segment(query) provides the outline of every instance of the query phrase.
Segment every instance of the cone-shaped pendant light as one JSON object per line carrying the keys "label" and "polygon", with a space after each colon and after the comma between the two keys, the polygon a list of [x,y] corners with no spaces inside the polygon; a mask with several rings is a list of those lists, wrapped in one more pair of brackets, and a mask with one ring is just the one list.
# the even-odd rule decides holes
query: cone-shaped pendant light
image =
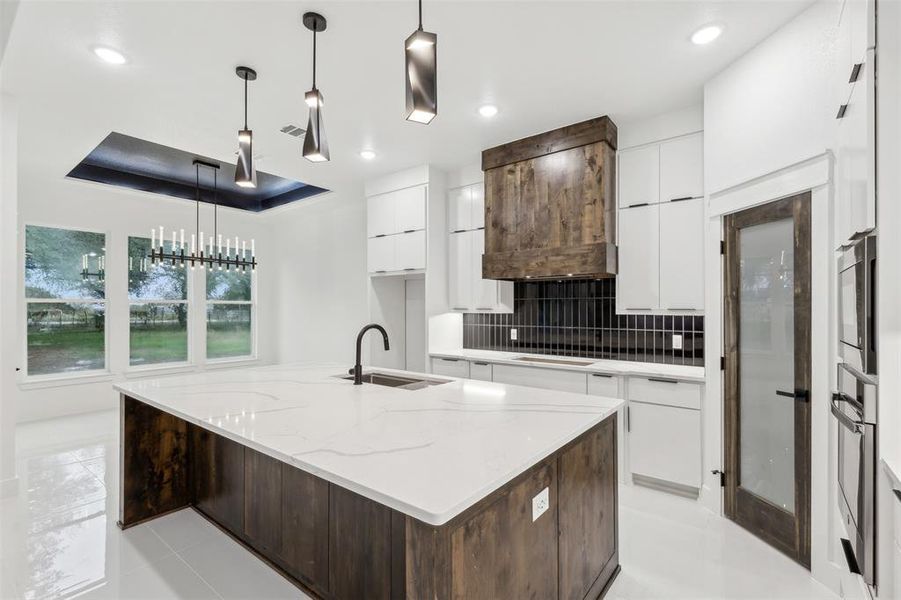
{"label": "cone-shaped pendant light", "polygon": [[406,120],[426,124],[430,123],[437,114],[437,35],[423,30],[422,21],[422,0],[419,0],[419,27],[405,40],[405,62]]}
{"label": "cone-shaped pendant light", "polygon": [[256,188],[257,178],[253,155],[253,132],[248,128],[247,121],[248,99],[247,95],[248,89],[248,81],[254,81],[257,77],[257,73],[249,67],[240,66],[235,69],[238,77],[244,80],[244,128],[238,131],[238,158],[235,173],[235,182],[238,186],[252,188]]}
{"label": "cone-shaped pendant light", "polygon": [[303,22],[306,27],[313,32],[313,88],[305,94],[305,101],[309,108],[309,118],[303,145],[303,157],[312,162],[324,162],[329,160],[329,150],[324,128],[322,111],[323,107],[323,97],[316,85],[316,39],[317,33],[324,31],[327,25],[326,19],[317,13],[310,12],[303,14]]}

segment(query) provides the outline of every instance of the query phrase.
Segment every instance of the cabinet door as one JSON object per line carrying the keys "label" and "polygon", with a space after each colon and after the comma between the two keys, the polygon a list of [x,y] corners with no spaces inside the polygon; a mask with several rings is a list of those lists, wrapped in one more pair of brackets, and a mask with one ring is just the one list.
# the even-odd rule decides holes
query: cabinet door
{"label": "cabinet door", "polygon": [[664,202],[684,198],[695,198],[703,196],[704,191],[703,180],[703,135],[699,133],[692,135],[664,142],[660,146],[660,201]]}
{"label": "cabinet door", "polygon": [[660,255],[659,262],[660,308],[676,311],[704,310],[704,198],[697,198],[690,200],[660,204]]}
{"label": "cabinet door", "polygon": [[448,229],[451,233],[468,230],[472,228],[471,191],[471,186],[453,189],[448,192]]}
{"label": "cabinet door", "polygon": [[452,358],[435,357],[431,359],[432,373],[438,375],[442,375],[451,377],[468,378],[470,371],[470,365],[468,361],[462,359]]}
{"label": "cabinet door", "polygon": [[588,394],[593,395],[614,398],[621,398],[619,390],[619,377],[613,375],[601,373],[590,373],[588,376]]}
{"label": "cabinet door", "polygon": [[541,367],[532,367],[497,364],[493,366],[493,382],[585,394],[587,390],[587,378],[586,373],[566,370],[558,370]]}
{"label": "cabinet door", "polygon": [[449,234],[449,306],[455,310],[467,310],[473,307],[472,283],[472,239],[468,232]]}
{"label": "cabinet door", "polygon": [[395,252],[396,248],[395,239],[399,236],[389,236],[377,237],[368,239],[368,251],[367,255],[368,267],[368,272],[373,273],[386,272],[395,270]]}
{"label": "cabinet door", "polygon": [[639,204],[656,204],[659,200],[660,166],[658,145],[654,144],[645,147],[624,151],[619,154],[618,169],[618,179],[619,183],[618,196],[618,205],[620,209]]}
{"label": "cabinet door", "polygon": [[482,278],[482,258],[485,249],[484,238],[484,230],[476,230],[467,233],[471,240],[471,267],[470,271],[472,279],[474,308],[478,310],[493,310],[497,308],[498,300],[498,281]]}
{"label": "cabinet door", "polygon": [[398,234],[392,237],[396,238],[396,246],[395,271],[423,269],[426,267],[426,238],[424,230]]}
{"label": "cabinet door", "polygon": [[691,409],[640,403],[632,401],[629,405],[629,452],[630,470],[633,475],[640,475],[699,489],[701,482],[700,411]]}
{"label": "cabinet door", "polygon": [[395,209],[396,205],[393,193],[387,193],[371,197],[367,199],[367,234],[370,238],[381,235],[388,235],[396,232],[395,219]]}
{"label": "cabinet door", "polygon": [[493,381],[492,371],[492,367],[491,363],[479,361],[470,361],[470,378],[475,380],[486,381]]}
{"label": "cabinet door", "polygon": [[426,199],[427,191],[425,185],[396,191],[393,193],[395,200],[395,229],[394,233],[398,233],[421,230],[425,230],[426,214]]}
{"label": "cabinet door", "polygon": [[619,260],[617,280],[617,297],[618,305],[621,310],[649,310],[657,308],[659,304],[659,206],[653,205],[619,210],[619,245],[618,252]]}
{"label": "cabinet door", "polygon": [[[872,87],[872,71],[873,59],[863,63],[859,78],[853,87],[841,128],[847,128],[848,180],[850,212],[850,235],[875,228],[875,114],[874,91]],[[873,57],[872,50],[868,56]]]}
{"label": "cabinet door", "polygon": [[485,206],[484,183],[479,183],[470,186],[471,198],[471,229],[479,229],[485,227]]}

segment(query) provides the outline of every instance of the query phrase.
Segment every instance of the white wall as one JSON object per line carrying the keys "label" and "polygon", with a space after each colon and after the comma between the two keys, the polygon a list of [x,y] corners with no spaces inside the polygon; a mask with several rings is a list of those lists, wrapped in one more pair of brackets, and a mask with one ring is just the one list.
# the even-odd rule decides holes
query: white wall
{"label": "white wall", "polygon": [[[112,387],[113,382],[126,376],[135,376],[137,371],[129,371],[128,358],[127,237],[133,235],[149,236],[150,227],[162,225],[168,229],[175,227],[193,230],[195,219],[194,204],[185,200],[53,176],[38,170],[19,168],[18,222],[20,239],[15,267],[4,266],[5,277],[14,274],[18,289],[12,301],[16,316],[24,314],[23,257],[25,224],[33,224],[99,231],[107,235],[107,287],[108,375],[83,378],[76,377],[52,382],[20,382],[17,393],[18,419],[23,421],[114,407],[118,398]],[[272,362],[276,356],[274,339],[275,323],[272,307],[276,288],[274,251],[269,227],[258,214],[221,208],[219,230],[229,236],[237,235],[244,239],[255,238],[259,266],[257,270],[257,351],[259,362]],[[12,365],[4,361],[4,369],[24,366],[26,333],[23,319],[17,318],[16,346]],[[203,315],[192,315],[193,323],[191,333],[195,344],[203,337]],[[201,206],[202,230],[211,231],[211,209]],[[165,370],[156,370],[143,375],[160,376]],[[201,289],[197,288],[198,297],[203,297]],[[4,307],[9,297],[4,295]]]}
{"label": "white wall", "polygon": [[277,284],[274,317],[278,326],[273,333],[276,341],[276,355],[279,362],[310,361],[341,362],[353,366],[355,340],[360,327],[368,322],[365,206],[362,185],[352,185],[346,192],[325,194],[318,198],[266,214],[266,221],[271,224],[274,255],[272,275]]}
{"label": "white wall", "polygon": [[18,116],[15,100],[4,93],[0,98],[0,498],[14,494],[16,489],[15,445],[16,401],[14,359],[17,347],[16,340],[15,279],[4,275],[15,272],[17,240],[16,231],[17,166]]}
{"label": "white wall", "polygon": [[617,148],[620,150],[701,131],[704,127],[704,106],[699,104],[675,110],[652,117],[635,121],[628,121],[621,123],[617,123]]}
{"label": "white wall", "polygon": [[835,37],[840,6],[835,0],[821,0],[770,36],[707,83],[704,92],[704,117],[707,194],[714,193],[822,154],[831,144],[834,112],[837,108],[832,101],[830,78],[833,72]]}

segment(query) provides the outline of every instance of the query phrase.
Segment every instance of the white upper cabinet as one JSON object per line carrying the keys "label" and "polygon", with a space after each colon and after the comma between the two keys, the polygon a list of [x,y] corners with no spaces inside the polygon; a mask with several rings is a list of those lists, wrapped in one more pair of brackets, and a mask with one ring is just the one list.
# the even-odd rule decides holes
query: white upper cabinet
{"label": "white upper cabinet", "polygon": [[618,199],[618,207],[623,208],[644,204],[657,204],[660,200],[660,150],[657,144],[623,151],[619,154],[618,167],[619,180]]}
{"label": "white upper cabinet", "polygon": [[473,279],[471,275],[472,261],[472,244],[467,232],[450,233],[448,246],[449,252],[449,306],[455,310],[466,310],[471,308],[472,302],[472,289]]}
{"label": "white upper cabinet", "polygon": [[471,229],[471,215],[472,195],[471,186],[466,186],[448,191],[448,231],[452,233],[464,231]]}
{"label": "white upper cabinet", "polygon": [[623,151],[619,155],[617,311],[624,312],[702,311],[704,298],[704,184],[703,133],[696,133]]}
{"label": "white upper cabinet", "polygon": [[448,194],[448,228],[449,232],[448,255],[448,283],[449,305],[453,310],[470,311],[511,311],[513,301],[513,282],[482,279],[482,256],[484,252],[484,188],[482,182],[450,190]]}
{"label": "white upper cabinet", "polygon": [[410,188],[403,189],[393,193],[396,213],[395,218],[395,233],[402,233],[406,232],[424,230],[426,225],[426,189],[424,185]]}
{"label": "white upper cabinet", "polygon": [[659,294],[660,308],[673,311],[684,311],[703,310],[704,304],[704,201],[702,197],[689,200],[665,203],[660,205],[660,233]]}
{"label": "white upper cabinet", "polygon": [[660,201],[665,202],[681,199],[702,197],[704,193],[703,176],[703,137],[701,133],[691,135],[660,143]]}
{"label": "white upper cabinet", "polygon": [[618,230],[619,234],[618,254],[617,301],[619,310],[651,311],[659,307],[659,232],[659,208],[656,204],[619,210]]}
{"label": "white upper cabinet", "polygon": [[384,236],[396,233],[395,220],[395,201],[392,193],[389,193],[371,197],[367,199],[367,229],[368,237]]}
{"label": "white upper cabinet", "polygon": [[395,235],[396,236],[389,236],[395,240],[396,246],[395,271],[406,271],[417,270],[426,268],[426,238],[424,230],[418,230]]}
{"label": "white upper cabinet", "polygon": [[471,229],[483,229],[485,226],[485,199],[484,186],[482,183],[470,186],[471,198]]}
{"label": "white upper cabinet", "polygon": [[381,236],[367,239],[367,253],[368,271],[371,273],[383,273],[395,270],[396,246],[395,241],[393,236]]}

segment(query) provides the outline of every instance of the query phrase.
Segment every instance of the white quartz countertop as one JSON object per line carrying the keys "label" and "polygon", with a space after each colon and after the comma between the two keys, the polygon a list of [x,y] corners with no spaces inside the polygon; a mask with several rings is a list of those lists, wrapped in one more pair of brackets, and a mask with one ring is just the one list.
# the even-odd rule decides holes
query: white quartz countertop
{"label": "white quartz countertop", "polygon": [[413,391],[368,384],[357,386],[339,377],[347,374],[347,365],[280,365],[265,367],[221,370],[189,375],[118,383],[116,390],[430,524],[440,526],[614,413],[623,403],[618,399],[427,375],[428,379],[449,382]]}
{"label": "white quartz countertop", "polygon": [[588,372],[600,372],[609,374],[629,376],[667,377],[680,379],[686,381],[705,382],[705,367],[612,360],[603,360],[593,361],[587,365],[571,365],[555,363],[543,363],[519,360],[519,358],[558,359],[584,362],[592,359],[563,356],[526,354],[495,351],[463,349],[431,352],[429,356],[473,360],[480,360],[497,364],[505,364],[545,368],[559,370],[568,370]]}

